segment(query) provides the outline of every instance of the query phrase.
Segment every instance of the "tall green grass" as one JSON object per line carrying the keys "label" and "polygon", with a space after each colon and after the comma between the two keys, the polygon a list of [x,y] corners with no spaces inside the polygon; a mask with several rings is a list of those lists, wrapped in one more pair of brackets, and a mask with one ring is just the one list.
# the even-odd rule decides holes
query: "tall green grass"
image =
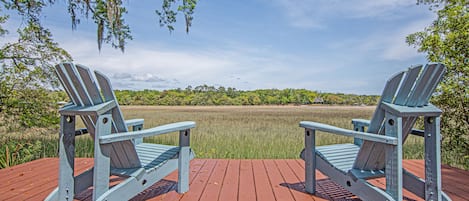
{"label": "tall green grass", "polygon": [[[6,133],[0,134],[0,168],[6,168],[40,158],[51,157],[58,157],[58,129],[27,129],[22,132]],[[76,139],[76,157],[93,157],[93,140],[88,136],[78,136]]]}
{"label": "tall green grass", "polygon": [[[298,158],[300,152],[304,147],[304,129],[299,127],[299,122],[304,120],[325,123],[344,128],[352,129],[351,118],[358,118],[370,119],[375,107],[339,107],[317,106],[247,106],[193,107],[153,107],[124,107],[125,118],[136,118],[141,117],[145,118],[145,128],[173,122],[190,120],[197,122],[197,127],[191,132],[191,146],[199,158],[263,158],[267,159],[286,158]],[[407,141],[404,152],[404,158],[423,158],[423,140],[412,136]],[[316,145],[323,145],[341,143],[353,143],[353,138],[326,133],[318,132],[316,138]],[[177,145],[178,134],[170,134],[161,136],[146,138],[145,142]]]}
{"label": "tall green grass", "polygon": [[[298,158],[300,152],[304,146],[304,130],[298,126],[299,122],[304,120],[325,123],[345,128],[352,129],[351,118],[360,118],[369,119],[374,111],[374,107],[346,107],[324,106],[211,106],[204,107],[182,106],[123,106],[122,110],[126,119],[139,118],[145,118],[144,128],[148,128],[168,123],[180,121],[193,121],[197,122],[197,127],[191,131],[191,146],[199,158],[263,158],[267,159],[284,158]],[[58,144],[58,130],[53,128],[48,130],[28,130],[21,133],[0,134],[0,167],[2,168],[44,157],[56,157]],[[407,140],[404,152],[404,158],[423,158],[423,139],[411,136]],[[93,157],[93,143],[89,135],[76,137],[76,157]],[[346,137],[325,133],[318,132],[316,138],[317,145],[322,145],[338,143],[351,143],[354,139]],[[145,142],[178,145],[178,133],[143,139]]]}

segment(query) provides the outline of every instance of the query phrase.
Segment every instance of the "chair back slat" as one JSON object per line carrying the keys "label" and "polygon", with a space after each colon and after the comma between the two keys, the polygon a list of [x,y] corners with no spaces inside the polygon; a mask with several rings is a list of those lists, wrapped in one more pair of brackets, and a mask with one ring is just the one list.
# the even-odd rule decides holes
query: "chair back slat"
{"label": "chair back slat", "polygon": [[[63,87],[73,103],[78,106],[83,106],[85,105],[85,101],[80,97],[78,90],[73,84],[72,78],[71,77],[69,73],[71,71],[67,71],[67,68],[74,68],[74,65],[69,63],[63,63],[56,66],[56,71],[60,81],[61,81]],[[96,117],[86,116],[81,116],[81,118],[92,138],[94,139],[95,135],[95,127]]]}
{"label": "chair back slat", "polygon": [[[394,95],[397,91],[402,79],[405,74],[403,71],[394,75],[391,79],[387,81],[379,102],[374,113],[369,126],[367,132],[372,133],[379,133],[383,123],[385,117],[385,113],[381,106],[382,102],[386,102],[390,103],[394,99]],[[354,164],[354,167],[358,167],[359,169],[363,169],[367,164],[369,158],[369,154],[373,150],[375,146],[374,142],[364,140],[362,144]]]}
{"label": "chair back slat", "polygon": [[80,76],[83,81],[84,85],[85,86],[87,91],[90,95],[91,100],[94,104],[94,105],[103,103],[103,100],[101,96],[98,88],[96,83],[92,76],[91,72],[89,68],[79,64],[78,65],[77,63],[76,68]]}
{"label": "chair back slat", "polygon": [[67,77],[71,83],[71,87],[72,85],[76,93],[77,97],[81,100],[82,106],[89,106],[94,105],[90,96],[90,95],[86,89],[85,85],[83,81],[79,75],[77,70],[75,66],[71,67],[66,67],[65,70]]}
{"label": "chair back slat", "polygon": [[405,105],[405,104],[408,100],[410,92],[414,87],[416,80],[417,79],[422,68],[422,65],[417,65],[419,66],[412,67],[408,70],[404,80],[403,81],[399,91],[394,101],[394,104],[401,105]]}
{"label": "chair back slat", "polygon": [[[124,119],[113,90],[110,84],[110,80],[103,74],[95,70],[95,75],[98,83],[101,89],[101,91],[106,101],[115,100],[117,105],[116,107],[112,109],[113,129],[117,132],[127,132],[128,129],[125,123]],[[111,154],[117,155],[120,162],[122,166],[129,167],[135,167],[140,166],[140,161],[137,154],[135,150],[135,146],[134,142],[130,140],[126,140],[116,144],[113,144],[115,152]],[[126,151],[131,149],[134,151]]]}
{"label": "chair back slat", "polygon": [[121,111],[119,106],[117,102],[117,98],[116,98],[113,90],[109,80],[106,76],[101,73],[97,71],[95,71],[95,75],[100,86],[104,97],[106,101],[115,100],[116,100],[117,107],[113,109],[112,115],[113,117],[113,122],[114,122],[118,132],[127,132],[128,128],[125,126],[125,122]]}
{"label": "chair back slat", "polygon": [[444,68],[439,64],[428,64],[422,73],[419,80],[418,79],[416,85],[414,88],[409,97],[410,100],[405,104],[412,107],[422,106],[427,104],[429,98],[438,84],[444,72]]}
{"label": "chair back slat", "polygon": [[381,127],[382,123],[384,119],[384,111],[380,108],[382,107],[381,103],[384,102],[391,103],[394,97],[394,94],[398,91],[398,87],[404,75],[404,72],[400,72],[392,77],[386,84],[383,92],[377,106],[374,114],[371,120],[372,123],[370,125],[368,129],[369,132],[373,133],[377,133]]}
{"label": "chair back slat", "polygon": [[[90,71],[87,67],[80,65],[75,65],[71,63],[64,63],[56,66],[56,70],[60,80],[70,98],[75,105],[80,106],[91,106],[103,103],[103,98],[99,89],[98,82],[103,82],[102,94],[105,95],[104,100],[109,101],[113,100],[117,102],[115,96],[108,96],[110,93],[113,94],[112,88],[110,87],[109,80],[101,75],[97,83]],[[115,168],[129,168],[140,167],[141,165],[136,152],[134,144],[131,140],[124,140],[126,141],[116,142],[111,144],[112,147],[110,155],[111,162],[111,166]],[[120,109],[118,105],[109,112],[113,115],[112,123],[112,133],[127,132],[127,129]],[[96,116],[80,115],[85,125],[93,138],[95,138],[95,125],[97,117]]]}
{"label": "chair back slat", "polygon": [[[399,81],[398,76],[393,76],[385,87],[383,94],[371,121],[367,132],[371,133],[384,134],[385,130],[383,124],[385,112],[381,107],[381,102],[385,102],[412,107],[420,107],[428,104],[429,99],[444,75],[445,71],[445,68],[443,64],[430,64],[422,68],[422,66],[411,67],[402,78],[402,83],[400,83],[398,88],[395,88],[395,83]],[[385,146],[381,144],[365,140],[360,149],[353,167],[357,169],[370,170],[382,170],[385,166]],[[418,117],[403,117],[403,136],[397,136],[402,138],[404,142],[412,129]],[[397,75],[403,74],[405,72],[402,72]]]}
{"label": "chair back slat", "polygon": [[82,101],[78,98],[77,93],[73,86],[72,87],[71,82],[66,73],[65,66],[65,65],[69,65],[67,63],[63,63],[56,66],[56,72],[59,79],[66,92],[69,96],[69,97],[74,104],[79,106],[83,106],[83,105]]}
{"label": "chair back slat", "polygon": [[[111,167],[137,167],[140,165],[140,161],[139,161],[135,151],[131,151],[135,149],[132,141],[126,140],[127,141],[118,142],[111,144],[113,150],[110,154],[111,162]],[[92,105],[103,103],[103,98],[99,91],[97,83],[92,76],[91,71],[87,67],[80,65],[75,65],[76,69],[80,77],[83,82],[83,89],[86,89],[87,94],[90,99]],[[111,129],[112,129],[112,133],[127,132],[127,128],[121,114],[120,107],[119,109],[118,105],[112,109],[111,113],[113,117]],[[112,90],[112,88],[101,89],[104,95],[110,93],[106,90]],[[108,99],[104,98],[106,101],[117,100],[115,99]],[[118,115],[121,118],[113,118]]]}

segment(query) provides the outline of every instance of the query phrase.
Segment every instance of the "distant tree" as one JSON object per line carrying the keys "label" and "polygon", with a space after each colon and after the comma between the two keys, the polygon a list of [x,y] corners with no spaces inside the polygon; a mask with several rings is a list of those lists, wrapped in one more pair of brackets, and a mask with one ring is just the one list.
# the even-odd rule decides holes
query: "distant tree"
{"label": "distant tree", "polygon": [[418,51],[427,53],[427,59],[432,62],[443,62],[447,68],[447,72],[437,92],[432,101],[443,110],[442,120],[441,124],[444,137],[444,158],[451,158],[461,162],[466,168],[469,168],[469,1],[465,0],[449,0],[445,1],[419,1],[425,3],[430,3],[435,8],[442,8],[437,11],[438,17],[433,23],[422,31],[409,35],[406,40],[408,44],[418,48]]}

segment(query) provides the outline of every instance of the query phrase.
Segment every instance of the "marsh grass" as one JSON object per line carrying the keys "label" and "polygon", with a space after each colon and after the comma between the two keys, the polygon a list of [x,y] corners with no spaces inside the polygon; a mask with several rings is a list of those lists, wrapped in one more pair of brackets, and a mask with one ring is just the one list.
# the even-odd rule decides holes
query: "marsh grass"
{"label": "marsh grass", "polygon": [[[340,127],[352,129],[351,118],[357,118],[370,119],[375,107],[316,106],[195,106],[122,106],[125,119],[140,118],[145,118],[144,128],[149,128],[164,124],[181,121],[193,121],[197,122],[197,127],[191,131],[191,146],[199,158],[238,158],[242,159],[251,158],[277,159],[282,158],[298,158],[300,152],[304,146],[304,129],[299,127],[299,121],[315,121]],[[46,157],[57,157],[58,129],[48,129],[44,130],[28,130],[21,133],[0,134],[0,167],[7,167],[39,158]],[[404,158],[423,159],[423,141],[419,138],[412,136],[407,139],[404,149]],[[93,157],[93,142],[88,135],[76,137],[76,157]],[[338,143],[351,143],[353,138],[318,132],[316,138],[317,145],[322,145]],[[144,142],[178,145],[178,133],[173,133],[167,135],[145,138]],[[78,128],[83,125],[77,125]]]}
{"label": "marsh grass", "polygon": [[[299,121],[314,121],[329,124],[344,128],[352,129],[351,118],[358,118],[370,119],[375,107],[304,106],[240,106],[176,107],[142,106],[137,107],[131,106],[122,108],[126,118],[136,118],[140,116],[145,119],[145,128],[173,122],[190,120],[197,122],[197,127],[191,131],[191,146],[199,158],[262,158],[266,159],[287,158],[298,158],[300,152],[304,146],[304,129],[299,127]],[[404,158],[422,158],[423,152],[422,140],[412,136],[407,140],[404,152]],[[318,132],[316,138],[316,145],[323,145],[341,143],[353,143],[353,138]],[[171,134],[156,137],[146,138],[145,142],[177,145],[178,134]]]}
{"label": "marsh grass", "polygon": [[[0,168],[4,168],[9,167],[40,158],[51,157],[58,157],[58,129],[27,129],[21,132],[17,132],[0,134]],[[89,136],[79,136],[75,138],[76,144],[76,157],[93,157],[93,142]]]}

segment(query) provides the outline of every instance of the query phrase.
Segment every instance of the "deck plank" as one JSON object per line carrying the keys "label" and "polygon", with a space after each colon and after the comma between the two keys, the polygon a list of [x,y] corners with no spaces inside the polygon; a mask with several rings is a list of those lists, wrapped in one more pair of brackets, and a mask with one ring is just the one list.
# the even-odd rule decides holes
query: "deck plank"
{"label": "deck plank", "polygon": [[[36,200],[41,200],[46,197],[52,191],[57,187],[58,183],[57,176],[58,178],[58,169],[59,169],[58,165],[58,161],[57,160],[57,164],[53,166],[57,168],[52,172],[56,173],[56,176],[50,177],[47,180],[46,185],[50,187],[48,188],[44,188],[44,190],[40,191],[39,189],[37,193],[32,193],[31,196],[30,196],[25,199]],[[76,159],[75,162],[75,175],[77,175],[89,169],[93,164],[93,159],[85,158],[87,159]],[[49,172],[52,169],[48,169]]]}
{"label": "deck plank", "polygon": [[[189,179],[190,187],[191,187],[196,178],[205,166],[207,160],[192,160],[190,164],[190,170]],[[153,198],[149,200],[157,201],[155,200],[175,201],[180,200],[183,195],[180,194],[176,192],[177,187],[177,183],[174,183],[173,187],[172,187],[171,191],[168,192],[164,194],[162,194],[154,198]],[[177,170],[169,175],[164,179],[167,179],[174,182],[177,182],[178,177]],[[188,190],[190,191],[192,189],[191,188]]]}
{"label": "deck plank", "polygon": [[266,168],[274,194],[277,201],[292,200],[294,200],[293,196],[288,188],[281,185],[282,184],[286,183],[286,182],[280,173],[280,172],[274,160],[264,160],[264,164]]}
{"label": "deck plank", "polygon": [[[287,164],[291,169],[294,174],[297,178],[299,182],[300,182],[298,187],[300,191],[306,193],[305,186],[305,176],[304,161],[300,159],[292,159],[290,160],[286,160]],[[316,178],[320,179],[324,179],[326,178],[323,174],[318,171],[316,171]],[[326,201],[326,199],[317,195],[316,195],[312,198],[316,201]]]}
{"label": "deck plank", "polygon": [[202,194],[205,189],[208,180],[212,174],[215,167],[217,163],[217,161],[213,159],[208,159],[204,166],[204,167],[194,179],[194,180],[189,191],[183,195],[181,201],[198,201]]}
{"label": "deck plank", "polygon": [[275,200],[275,198],[273,190],[271,187],[270,181],[267,174],[264,164],[262,160],[253,160],[252,163],[254,178],[254,186],[256,190],[256,196],[260,201],[261,199],[268,200]]}
{"label": "deck plank", "polygon": [[[46,196],[57,186],[58,180],[58,160],[50,158],[46,158],[42,163],[33,163],[27,166],[21,166],[9,168],[8,176],[4,178],[1,175],[0,183],[7,184],[1,187],[0,188],[0,194],[3,200],[22,200],[42,198],[42,199]],[[81,160],[83,159],[76,159],[75,166],[76,174],[80,173],[89,168],[92,164],[89,159]],[[18,175],[18,179],[9,177],[11,175]],[[36,189],[37,185],[42,187],[40,189]],[[5,179],[5,182],[2,181]]]}
{"label": "deck plank", "polygon": [[240,160],[230,160],[227,168],[225,178],[223,181],[221,191],[218,200],[223,201],[234,201],[238,200],[239,175],[240,164]]}
{"label": "deck plank", "polygon": [[[304,192],[304,161],[297,159],[273,160],[257,159],[249,160],[207,159],[196,159],[191,161],[190,172],[190,188],[188,193],[179,195],[176,191],[177,185],[177,171],[172,173],[161,181],[135,196],[132,201],[147,200],[161,200],[170,201],[187,200],[191,201],[196,200],[200,201],[253,200],[261,201],[268,200],[302,201],[319,200],[360,200],[319,172],[316,173],[317,181],[317,194],[313,196]],[[45,158],[5,169],[0,169],[0,200],[42,200],[57,186],[58,170],[58,158]],[[442,182],[443,190],[455,201],[466,200],[469,195],[469,172],[442,165]],[[404,168],[420,177],[424,176],[424,164],[422,160],[404,160]],[[80,173],[93,166],[93,159],[87,158],[78,158],[75,162],[76,173]],[[75,196],[79,200],[91,200],[91,188]],[[385,179],[381,178],[370,180],[373,184],[383,188],[385,184]],[[422,200],[405,190],[405,200]],[[118,183],[123,179],[116,177],[111,177],[112,183]]]}
{"label": "deck plank", "polygon": [[252,161],[250,160],[242,160],[240,163],[240,171],[238,193],[238,200],[249,201],[255,201],[257,200],[256,195],[256,190],[253,186],[254,182],[254,176],[253,172]]}
{"label": "deck plank", "polygon": [[285,182],[280,185],[286,187],[290,190],[290,191],[293,196],[295,201],[314,201],[313,197],[305,192],[305,189],[304,184],[294,173],[290,167],[285,160],[276,160],[273,162],[275,162]]}
{"label": "deck plank", "polygon": [[[466,179],[469,179],[469,171],[466,171],[444,165],[443,165],[441,170],[442,178],[442,188],[444,192],[448,194],[454,201],[460,200],[461,201],[467,201],[469,194],[469,184]],[[425,178],[424,167],[423,161],[419,160],[404,160],[404,167],[410,172],[422,178]]]}
{"label": "deck plank", "polygon": [[221,190],[222,185],[225,178],[225,175],[229,160],[218,160],[218,161],[215,167],[214,171],[209,179],[206,187],[200,199],[201,200],[218,200]]}

